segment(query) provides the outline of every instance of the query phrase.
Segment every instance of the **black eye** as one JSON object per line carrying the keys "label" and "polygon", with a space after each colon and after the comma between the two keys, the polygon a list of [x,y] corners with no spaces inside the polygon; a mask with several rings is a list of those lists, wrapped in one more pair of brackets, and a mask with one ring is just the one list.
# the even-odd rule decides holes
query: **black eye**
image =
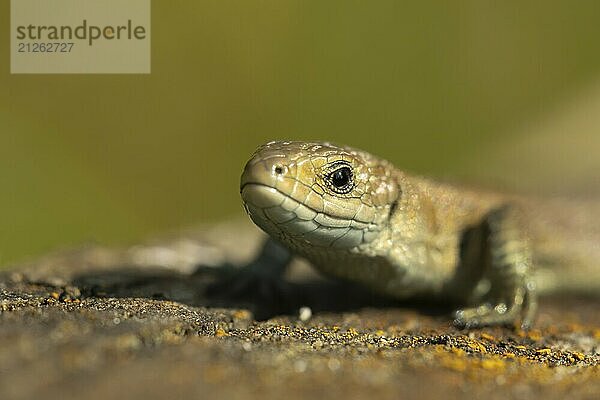
{"label": "black eye", "polygon": [[352,169],[348,166],[343,166],[338,168],[331,172],[328,176],[328,180],[332,189],[336,192],[342,194],[349,193],[353,188],[353,176]]}
{"label": "black eye", "polygon": [[351,177],[351,170],[347,167],[343,167],[333,172],[331,178],[333,185],[337,187],[338,188],[342,188],[347,185],[350,181]]}

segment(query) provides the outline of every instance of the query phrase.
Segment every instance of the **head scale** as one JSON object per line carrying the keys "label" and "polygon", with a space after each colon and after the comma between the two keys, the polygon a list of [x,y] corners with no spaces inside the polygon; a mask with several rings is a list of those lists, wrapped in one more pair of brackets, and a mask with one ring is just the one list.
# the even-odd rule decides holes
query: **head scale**
{"label": "head scale", "polygon": [[246,210],[254,222],[266,232],[288,244],[302,247],[308,244],[319,247],[352,248],[373,240],[386,225],[390,214],[398,200],[400,192],[397,182],[391,173],[390,164],[365,152],[346,147],[340,147],[327,143],[285,142],[278,141],[268,143],[258,148],[246,165],[241,178],[241,194]]}

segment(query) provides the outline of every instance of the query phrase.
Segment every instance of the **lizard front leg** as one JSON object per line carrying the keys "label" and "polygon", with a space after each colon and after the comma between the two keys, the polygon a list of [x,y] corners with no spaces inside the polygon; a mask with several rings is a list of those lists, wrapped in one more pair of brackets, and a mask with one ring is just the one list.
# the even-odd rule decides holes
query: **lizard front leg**
{"label": "lizard front leg", "polygon": [[258,256],[245,266],[241,268],[231,268],[227,269],[224,276],[216,282],[210,285],[207,289],[208,296],[213,297],[238,298],[252,298],[255,302],[264,301],[271,304],[275,298],[282,297],[286,289],[286,285],[282,277],[292,260],[292,254],[287,248],[270,236],[265,242]]}
{"label": "lizard front leg", "polygon": [[485,219],[486,240],[481,265],[484,269],[482,279],[489,281],[490,289],[481,305],[456,311],[454,321],[455,325],[467,328],[494,325],[513,325],[521,316],[521,327],[525,329],[531,326],[537,307],[537,299],[532,274],[531,252],[528,241],[520,225],[517,211],[512,206],[504,206],[490,212]]}

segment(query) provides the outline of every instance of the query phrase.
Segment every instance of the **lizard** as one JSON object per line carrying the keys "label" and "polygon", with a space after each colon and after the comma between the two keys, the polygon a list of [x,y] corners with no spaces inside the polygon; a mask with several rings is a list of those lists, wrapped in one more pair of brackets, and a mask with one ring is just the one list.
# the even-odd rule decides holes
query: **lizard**
{"label": "lizard", "polygon": [[600,286],[600,230],[590,216],[600,215],[597,203],[583,201],[567,206],[563,200],[540,201],[523,196],[476,190],[439,182],[404,172],[389,162],[362,150],[325,142],[273,141],[259,147],[247,162],[241,175],[240,192],[245,210],[253,222],[268,234],[269,238],[253,266],[277,275],[286,268],[293,256],[303,257],[326,276],[357,282],[380,294],[398,299],[424,299],[461,305],[451,317],[455,327],[466,328],[499,325],[530,328],[535,320],[538,295],[560,291],[597,293]]}

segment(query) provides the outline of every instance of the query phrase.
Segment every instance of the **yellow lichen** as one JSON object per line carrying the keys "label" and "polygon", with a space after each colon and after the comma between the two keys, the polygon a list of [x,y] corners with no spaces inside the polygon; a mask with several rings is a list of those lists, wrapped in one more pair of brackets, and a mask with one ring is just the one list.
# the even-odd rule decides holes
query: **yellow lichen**
{"label": "yellow lichen", "polygon": [[528,332],[527,336],[531,339],[535,341],[538,341],[542,339],[542,335],[541,331],[537,330],[532,330]]}
{"label": "yellow lichen", "polygon": [[215,336],[218,337],[223,337],[228,336],[228,333],[222,328],[218,328],[215,333]]}
{"label": "yellow lichen", "polygon": [[466,354],[467,353],[463,350],[458,348],[452,348],[451,350],[456,356],[461,357],[465,356]]}
{"label": "yellow lichen", "polygon": [[442,358],[441,363],[444,367],[457,371],[461,372],[465,371],[467,367],[467,363],[463,360],[459,359],[447,358]]}
{"label": "yellow lichen", "polygon": [[471,341],[467,343],[468,347],[472,349],[482,353],[486,353],[487,351],[484,345],[478,342],[474,341]]}
{"label": "yellow lichen", "polygon": [[251,319],[252,315],[251,314],[248,310],[239,310],[233,313],[233,317],[236,319]]}
{"label": "yellow lichen", "polygon": [[481,367],[484,369],[491,370],[504,369],[506,366],[505,362],[501,359],[493,358],[489,359],[485,359],[481,361]]}

